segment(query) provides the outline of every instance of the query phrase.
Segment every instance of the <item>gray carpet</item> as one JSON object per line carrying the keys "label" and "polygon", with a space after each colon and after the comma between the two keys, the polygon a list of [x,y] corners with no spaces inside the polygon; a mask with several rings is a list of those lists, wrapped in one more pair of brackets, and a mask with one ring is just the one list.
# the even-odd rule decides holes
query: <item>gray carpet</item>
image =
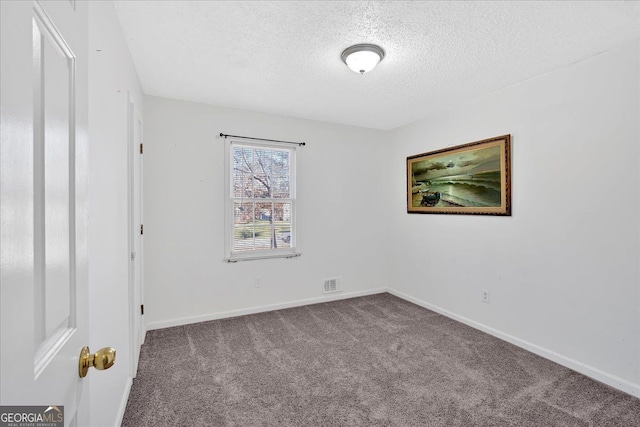
{"label": "gray carpet", "polygon": [[562,426],[640,426],[640,400],[611,388],[489,335],[388,294],[371,296],[165,329],[150,331],[141,353],[138,376],[134,381],[123,422],[123,427],[166,426]]}

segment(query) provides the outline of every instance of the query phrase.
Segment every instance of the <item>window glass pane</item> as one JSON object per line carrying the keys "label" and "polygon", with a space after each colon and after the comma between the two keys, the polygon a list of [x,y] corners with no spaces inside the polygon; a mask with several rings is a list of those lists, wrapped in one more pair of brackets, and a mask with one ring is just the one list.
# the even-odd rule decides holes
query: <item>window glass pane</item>
{"label": "window glass pane", "polygon": [[252,149],[244,147],[233,147],[232,154],[232,195],[236,198],[253,198],[253,184],[251,166],[252,165],[253,153]]}
{"label": "window glass pane", "polygon": [[254,197],[259,198],[270,198],[272,190],[272,181],[271,177],[272,163],[272,150],[262,149],[256,149],[254,155],[254,162],[252,166],[254,185]]}
{"label": "window glass pane", "polygon": [[254,159],[255,157],[255,166],[256,174],[261,177],[268,177],[272,175],[273,159],[273,150],[265,149],[256,149]]}
{"label": "window glass pane", "polygon": [[272,180],[272,198],[290,198],[290,188],[289,165],[289,151],[276,151],[273,155],[273,164],[271,180]]}
{"label": "window glass pane", "polygon": [[292,209],[291,203],[278,203],[274,203],[274,225],[276,236],[276,243],[279,248],[287,248],[291,247],[292,233],[291,227]]}
{"label": "window glass pane", "polygon": [[282,176],[274,175],[272,181],[272,198],[289,198],[289,194],[290,190],[289,185],[289,176]]}
{"label": "window glass pane", "polygon": [[254,248],[255,225],[254,221],[255,215],[254,206],[253,202],[234,202],[234,212],[233,251],[240,251],[253,250]]}
{"label": "window glass pane", "polygon": [[290,152],[286,151],[283,151],[281,155],[282,155],[282,159],[281,161],[282,167],[282,171],[281,175],[289,177],[291,173],[290,168]]}
{"label": "window glass pane", "polygon": [[255,246],[256,249],[270,249],[277,248],[277,242],[275,238],[275,225],[273,221],[273,203],[269,202],[265,203],[256,203],[255,214],[255,231],[256,229]]}

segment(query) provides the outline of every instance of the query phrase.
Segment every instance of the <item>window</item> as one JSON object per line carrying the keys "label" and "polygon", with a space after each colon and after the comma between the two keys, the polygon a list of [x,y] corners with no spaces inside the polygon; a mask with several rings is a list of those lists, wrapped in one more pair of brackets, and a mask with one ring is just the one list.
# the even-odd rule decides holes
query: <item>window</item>
{"label": "window", "polygon": [[229,179],[227,209],[227,261],[261,258],[296,256],[295,247],[295,148],[282,145],[240,142],[231,140],[228,146],[229,152],[227,158],[227,175]]}

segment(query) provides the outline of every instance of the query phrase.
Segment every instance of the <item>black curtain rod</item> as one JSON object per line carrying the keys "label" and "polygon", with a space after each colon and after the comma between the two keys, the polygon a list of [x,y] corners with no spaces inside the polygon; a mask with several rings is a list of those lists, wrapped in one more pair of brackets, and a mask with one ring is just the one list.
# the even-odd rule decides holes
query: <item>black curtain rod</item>
{"label": "black curtain rod", "polygon": [[225,138],[229,137],[247,139],[259,140],[263,141],[274,142],[290,144],[294,144],[300,146],[304,146],[307,144],[304,142],[294,142],[278,140],[259,138],[242,136],[236,135],[232,135],[220,133],[220,137],[224,137]]}

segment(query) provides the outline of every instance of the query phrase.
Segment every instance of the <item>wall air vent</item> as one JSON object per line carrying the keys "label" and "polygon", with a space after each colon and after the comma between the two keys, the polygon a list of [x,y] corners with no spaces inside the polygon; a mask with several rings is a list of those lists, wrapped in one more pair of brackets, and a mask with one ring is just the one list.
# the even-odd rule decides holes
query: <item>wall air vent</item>
{"label": "wall air vent", "polygon": [[328,293],[338,292],[342,291],[342,289],[341,284],[339,278],[333,278],[329,279],[325,279],[323,289],[325,294]]}

